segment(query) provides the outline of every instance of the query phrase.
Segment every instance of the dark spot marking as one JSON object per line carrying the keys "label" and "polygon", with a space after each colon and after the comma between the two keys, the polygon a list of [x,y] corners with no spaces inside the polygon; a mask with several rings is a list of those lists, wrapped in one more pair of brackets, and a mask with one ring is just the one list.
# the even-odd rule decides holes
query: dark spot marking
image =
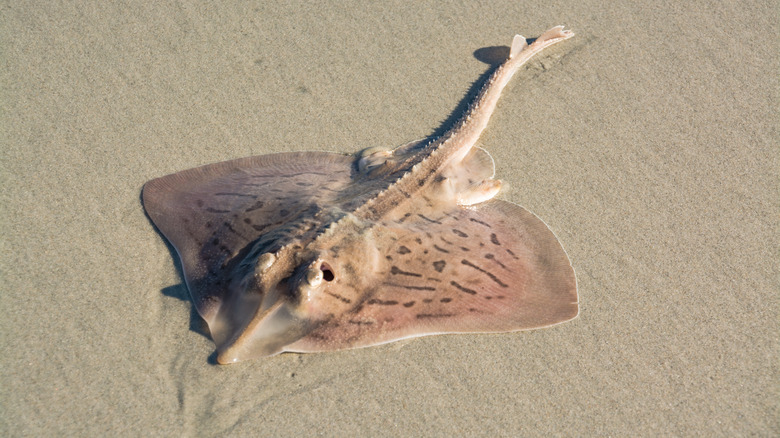
{"label": "dark spot marking", "polygon": [[369,321],[350,320],[348,321],[350,324],[359,325],[373,325],[373,322]]}
{"label": "dark spot marking", "polygon": [[495,233],[491,233],[490,239],[493,244],[499,246],[501,245]]}
{"label": "dark spot marking", "polygon": [[443,298],[439,300],[441,301],[439,302],[444,303],[448,303],[452,301],[452,298]]}
{"label": "dark spot marking", "polygon": [[408,308],[414,305],[415,303],[415,301],[408,301],[410,302],[403,303],[403,306]]}
{"label": "dark spot marking", "polygon": [[419,217],[431,223],[437,224],[441,224],[442,223],[436,220],[431,219],[421,214],[418,214]]}
{"label": "dark spot marking", "polygon": [[207,228],[210,228],[214,225],[209,221],[208,220],[205,224],[206,229]]}
{"label": "dark spot marking", "polygon": [[279,212],[279,215],[282,217],[286,217],[290,213],[289,211],[285,209],[281,209]]}
{"label": "dark spot marking", "polygon": [[453,280],[453,281],[450,282],[451,285],[455,287],[462,292],[464,292],[472,295],[476,295],[478,293],[474,290],[461,285]]}
{"label": "dark spot marking", "polygon": [[398,220],[399,223],[401,223],[405,221],[410,215],[411,217],[411,213],[406,213],[403,217]]}
{"label": "dark spot marking", "polygon": [[212,244],[215,246],[219,245],[219,239],[215,238],[212,240]]}
{"label": "dark spot marking", "polygon": [[416,317],[417,319],[438,318],[440,318],[451,317],[455,315],[451,313],[441,313],[437,314],[417,314]]}
{"label": "dark spot marking", "polygon": [[314,184],[306,182],[296,182],[295,184],[302,187],[310,187],[314,185]]}
{"label": "dark spot marking", "polygon": [[243,197],[254,198],[254,195],[245,194],[241,193],[229,192],[221,192],[219,193],[215,193],[215,196],[234,196]]}
{"label": "dark spot marking", "polygon": [[230,213],[230,210],[225,210],[217,209],[210,207],[206,208],[205,211],[212,213],[219,213],[221,214],[226,213]]}
{"label": "dark spot marking", "polygon": [[428,286],[418,286],[406,285],[391,283],[383,283],[389,286],[396,287],[412,290],[436,291],[436,288]]}
{"label": "dark spot marking", "polygon": [[424,301],[422,302],[426,303],[430,303],[434,300],[430,299],[427,298],[422,300]]}
{"label": "dark spot marking", "polygon": [[519,260],[519,256],[518,258],[510,249],[506,249],[506,252],[512,256],[515,260]]}
{"label": "dark spot marking", "polygon": [[371,299],[366,303],[370,305],[372,304],[381,305],[385,305],[389,306],[394,305],[396,305],[400,302],[393,300],[385,300],[375,299]]}
{"label": "dark spot marking", "polygon": [[338,294],[327,291],[326,290],[326,294],[343,302],[347,304],[351,304],[351,300]]}
{"label": "dark spot marking", "polygon": [[506,269],[506,267],[501,261],[497,260],[493,254],[489,253],[484,255],[485,258],[493,261],[503,268]]}
{"label": "dark spot marking", "polygon": [[391,274],[396,275],[403,275],[415,277],[422,277],[422,275],[417,273],[404,271],[399,268],[396,266],[392,266],[391,269]]}
{"label": "dark spot marking", "polygon": [[492,280],[502,287],[506,288],[509,286],[504,283],[493,274],[490,272],[485,270],[465,259],[461,261],[462,264],[473,268],[485,274]]}
{"label": "dark spot marking", "polygon": [[313,171],[309,172],[302,172],[280,175],[275,174],[263,175],[252,175],[253,178],[290,178],[303,175],[312,175],[331,176],[331,173],[320,172],[316,172]]}
{"label": "dark spot marking", "polygon": [[199,199],[196,201],[196,205],[199,207],[203,207],[205,203],[204,202],[202,199]]}
{"label": "dark spot marking", "polygon": [[453,243],[447,240],[442,237],[440,237],[441,240],[446,243],[450,245],[454,244]]}
{"label": "dark spot marking", "polygon": [[460,249],[465,252],[471,251],[470,250],[470,249],[466,247],[461,246]]}
{"label": "dark spot marking", "polygon": [[442,248],[434,244],[433,246],[434,248],[435,249],[443,253],[449,253],[449,251]]}
{"label": "dark spot marking", "polygon": [[264,202],[262,201],[258,201],[244,211],[249,212],[262,208],[264,206]]}
{"label": "dark spot marking", "polygon": [[401,189],[398,190],[408,199],[409,198],[411,198],[411,195],[403,190],[399,190]]}
{"label": "dark spot marking", "polygon": [[251,224],[251,219],[249,218],[245,218],[243,219],[244,223],[249,224]]}
{"label": "dark spot marking", "polygon": [[389,255],[387,255],[385,256],[387,260],[392,261],[392,257]]}
{"label": "dark spot marking", "polygon": [[239,237],[244,238],[238,231],[233,228],[232,224],[231,224],[228,222],[223,222],[223,226],[228,229],[228,230],[234,234],[238,235]]}
{"label": "dark spot marking", "polygon": [[474,218],[470,218],[470,221],[478,223],[489,228],[492,228],[489,224],[480,220]]}
{"label": "dark spot marking", "polygon": [[462,238],[467,238],[468,236],[467,234],[457,229],[452,229],[452,232]]}
{"label": "dark spot marking", "polygon": [[415,240],[416,243],[421,244],[422,244],[422,240],[418,237],[416,237]]}
{"label": "dark spot marking", "polygon": [[407,247],[402,245],[398,248],[397,253],[402,254],[402,255],[405,254],[411,253],[411,250]]}
{"label": "dark spot marking", "polygon": [[501,295],[497,296],[494,298],[501,299],[505,299],[505,296]]}
{"label": "dark spot marking", "polygon": [[444,260],[441,260],[433,262],[433,266],[436,271],[440,273],[442,272],[446,265],[446,263]]}
{"label": "dark spot marking", "polygon": [[490,300],[494,297],[490,296],[485,296],[484,298],[487,300]]}

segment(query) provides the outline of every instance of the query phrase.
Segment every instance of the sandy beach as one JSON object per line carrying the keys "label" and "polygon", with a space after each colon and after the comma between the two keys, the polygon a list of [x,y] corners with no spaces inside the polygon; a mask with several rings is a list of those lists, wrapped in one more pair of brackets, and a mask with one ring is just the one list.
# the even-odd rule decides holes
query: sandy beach
{"label": "sandy beach", "polygon": [[[0,436],[777,436],[780,432],[780,152],[780,25],[777,2],[750,1],[723,5],[699,2],[549,4],[495,1],[483,6],[453,2],[363,4],[350,2],[218,6],[207,2],[114,5],[83,1],[5,4],[0,15],[2,108],[0,282]],[[145,216],[140,197],[143,184],[154,178],[208,163],[275,152],[316,150],[349,154],[374,145],[390,148],[449,129],[491,67],[478,50],[510,44],[516,32],[531,38],[560,23],[577,34],[534,59],[507,87],[479,144],[491,153],[504,188],[498,197],[520,204],[543,219],[560,239],[576,271],[581,306],[578,319],[548,329],[506,334],[432,336],[363,349],[315,354],[288,354],[226,366],[214,365],[214,346],[188,295],[175,254]]]}

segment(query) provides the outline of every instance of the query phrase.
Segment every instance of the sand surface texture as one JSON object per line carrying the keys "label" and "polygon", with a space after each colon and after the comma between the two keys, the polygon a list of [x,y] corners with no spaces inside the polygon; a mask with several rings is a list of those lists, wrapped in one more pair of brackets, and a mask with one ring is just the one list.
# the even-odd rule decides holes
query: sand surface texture
{"label": "sand surface texture", "polygon": [[[708,2],[561,3],[494,1],[481,7],[468,2],[388,3],[367,7],[361,2],[305,2],[288,6],[230,5],[188,1],[150,6],[142,2],[111,6],[106,2],[4,2],[1,13],[0,245],[0,436],[263,436],[628,435],[775,436],[780,433],[778,294],[779,42],[777,2],[748,1],[716,6]],[[570,256],[580,284],[581,317],[550,329],[515,334],[438,336],[352,351],[308,355],[290,354],[229,366],[213,365],[213,345],[193,309],[171,251],[143,213],[140,187],[153,178],[207,163],[272,152],[310,150],[350,153],[371,146],[393,147],[447,128],[489,68],[474,52],[485,47],[509,45],[515,32],[532,37],[560,23],[578,35],[540,55],[510,83],[480,144],[495,157],[497,177],[506,181],[501,197],[533,210],[555,231]]]}

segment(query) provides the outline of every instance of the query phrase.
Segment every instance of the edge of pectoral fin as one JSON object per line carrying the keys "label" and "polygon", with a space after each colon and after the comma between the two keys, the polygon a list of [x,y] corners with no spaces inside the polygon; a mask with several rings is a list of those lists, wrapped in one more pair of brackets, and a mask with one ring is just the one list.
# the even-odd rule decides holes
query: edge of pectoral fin
{"label": "edge of pectoral fin", "polygon": [[579,312],[576,279],[569,258],[553,233],[539,218],[521,207],[508,202],[493,200],[472,209],[459,208],[435,219],[417,234],[398,240],[383,251],[393,255],[393,263],[383,277],[376,280],[377,290],[354,311],[334,317],[294,344],[288,346],[287,351],[312,352],[371,346],[408,338],[438,334],[507,332],[547,327],[573,319]]}
{"label": "edge of pectoral fin", "polygon": [[352,183],[354,157],[324,152],[293,152],[243,158],[211,164],[178,172],[148,181],[142,189],[143,206],[151,221],[176,250],[181,261],[184,278],[199,314],[211,325],[221,304],[230,290],[228,286],[236,276],[232,270],[252,242],[316,203],[335,199],[337,194]]}

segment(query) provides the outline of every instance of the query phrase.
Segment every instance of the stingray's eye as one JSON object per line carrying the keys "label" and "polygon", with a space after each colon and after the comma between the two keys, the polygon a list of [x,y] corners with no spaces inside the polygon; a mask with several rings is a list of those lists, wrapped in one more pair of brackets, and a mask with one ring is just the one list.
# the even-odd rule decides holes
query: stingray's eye
{"label": "stingray's eye", "polygon": [[335,276],[331,268],[328,264],[323,262],[320,267],[321,272],[322,270],[323,280],[324,280],[329,282],[334,280]]}

